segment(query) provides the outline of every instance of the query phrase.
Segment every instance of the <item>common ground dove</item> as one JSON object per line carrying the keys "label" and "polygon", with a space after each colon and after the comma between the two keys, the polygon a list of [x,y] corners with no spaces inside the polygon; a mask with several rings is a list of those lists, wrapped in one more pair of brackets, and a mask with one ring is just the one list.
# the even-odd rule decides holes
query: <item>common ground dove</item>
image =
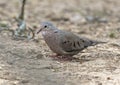
{"label": "common ground dove", "polygon": [[41,32],[44,39],[47,44],[52,51],[58,55],[63,56],[72,56],[77,54],[81,51],[89,46],[93,46],[100,43],[104,43],[102,42],[101,42],[93,40],[87,39],[89,38],[80,37],[70,32],[64,31],[56,28],[52,23],[48,22],[42,22],[41,25],[40,29],[37,31],[37,35],[38,34]]}

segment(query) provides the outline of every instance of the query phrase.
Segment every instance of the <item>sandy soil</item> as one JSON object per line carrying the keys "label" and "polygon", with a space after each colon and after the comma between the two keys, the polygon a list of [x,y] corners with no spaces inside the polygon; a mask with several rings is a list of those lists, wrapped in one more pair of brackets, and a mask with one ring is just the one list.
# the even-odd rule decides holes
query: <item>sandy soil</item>
{"label": "sandy soil", "polygon": [[[3,33],[0,33],[0,85],[120,85],[120,28],[120,1],[118,0],[61,0],[28,0],[26,6],[25,15],[25,19],[28,25],[34,27],[38,27],[41,21],[50,21],[52,22],[61,29],[70,31],[82,36],[88,37],[89,38],[103,41],[107,41],[108,43],[98,45],[87,48],[77,55],[73,56],[80,59],[80,61],[59,61],[51,59],[49,55],[53,54],[47,46],[41,37],[35,36],[38,38],[40,38],[38,43],[31,41],[22,40],[18,41],[12,39],[11,36],[4,35]],[[13,27],[10,29],[14,29],[14,21],[13,17],[17,16],[19,12],[19,0],[0,0],[0,23],[9,24]]]}

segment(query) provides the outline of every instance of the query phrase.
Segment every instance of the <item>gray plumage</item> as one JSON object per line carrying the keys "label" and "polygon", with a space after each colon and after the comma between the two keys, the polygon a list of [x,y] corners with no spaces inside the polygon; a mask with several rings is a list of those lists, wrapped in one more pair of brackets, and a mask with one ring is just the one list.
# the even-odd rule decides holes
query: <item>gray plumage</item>
{"label": "gray plumage", "polygon": [[52,51],[59,55],[63,55],[67,56],[65,55],[72,56],[78,54],[78,53],[89,46],[93,46],[100,43],[104,43],[102,42],[92,40],[82,37],[80,37],[70,32],[60,30],[55,27],[52,23],[48,22],[44,22],[42,23],[41,24],[41,28],[38,30],[37,35],[40,31],[42,33],[42,37],[43,36],[45,41],[49,47]]}

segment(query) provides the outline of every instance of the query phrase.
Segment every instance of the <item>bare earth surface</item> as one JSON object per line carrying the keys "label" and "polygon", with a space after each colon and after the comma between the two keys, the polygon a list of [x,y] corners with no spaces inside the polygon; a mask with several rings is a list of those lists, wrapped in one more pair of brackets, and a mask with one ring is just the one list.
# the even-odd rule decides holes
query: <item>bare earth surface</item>
{"label": "bare earth surface", "polygon": [[[61,61],[50,59],[49,55],[53,54],[49,49],[41,37],[35,36],[39,38],[39,43],[32,41],[21,40],[17,41],[12,39],[10,36],[4,35],[0,32],[0,85],[120,85],[120,0],[28,0],[26,6],[25,14],[25,18],[27,25],[35,27],[36,25],[38,28],[40,21],[50,21],[63,30],[67,30],[75,33],[78,35],[84,36],[89,38],[108,42],[104,44],[100,44],[96,46],[92,46],[84,50],[80,54],[73,56],[80,59],[80,61]],[[13,27],[10,29],[15,29],[15,23],[13,17],[18,16],[19,11],[20,7],[20,3],[19,0],[0,0],[0,23],[10,24]],[[98,19],[93,19],[96,18]]]}

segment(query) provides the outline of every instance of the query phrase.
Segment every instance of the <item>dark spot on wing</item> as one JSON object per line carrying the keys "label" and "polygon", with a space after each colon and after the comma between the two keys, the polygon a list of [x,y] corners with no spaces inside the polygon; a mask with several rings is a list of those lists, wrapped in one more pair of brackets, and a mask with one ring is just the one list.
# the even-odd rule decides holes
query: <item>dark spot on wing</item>
{"label": "dark spot on wing", "polygon": [[85,40],[81,39],[82,42],[85,43]]}
{"label": "dark spot on wing", "polygon": [[93,41],[90,41],[91,44],[93,44]]}
{"label": "dark spot on wing", "polygon": [[71,41],[64,41],[63,44],[69,43]]}
{"label": "dark spot on wing", "polygon": [[87,46],[87,45],[83,47],[85,48],[89,47]]}
{"label": "dark spot on wing", "polygon": [[81,42],[77,41],[78,46],[80,47],[80,43]]}
{"label": "dark spot on wing", "polygon": [[73,46],[76,47],[76,43],[74,41]]}
{"label": "dark spot on wing", "polygon": [[66,44],[68,42],[64,41],[63,44]]}

